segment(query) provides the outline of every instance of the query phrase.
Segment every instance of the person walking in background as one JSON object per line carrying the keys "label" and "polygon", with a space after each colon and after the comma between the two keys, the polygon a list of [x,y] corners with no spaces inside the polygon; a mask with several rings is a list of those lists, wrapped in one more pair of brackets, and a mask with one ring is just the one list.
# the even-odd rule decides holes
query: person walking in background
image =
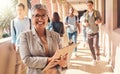
{"label": "person walking in background", "polygon": [[14,49],[18,50],[15,48],[19,47],[19,37],[20,33],[27,30],[31,30],[32,26],[31,25],[31,20],[27,17],[25,15],[25,7],[23,3],[19,3],[18,5],[17,3],[16,9],[17,13],[17,17],[11,21],[11,33],[12,41],[11,41],[13,45]]}
{"label": "person walking in background", "polygon": [[[16,73],[14,74],[18,74],[19,72],[17,71],[21,71],[19,69],[21,65],[21,64],[17,62],[21,61],[20,56],[18,51],[19,49],[19,36],[21,32],[29,30],[32,28],[31,24],[31,20],[29,18],[25,17],[25,7],[23,3],[19,3],[18,5],[17,3],[16,9],[17,13],[17,17],[11,21],[11,34],[12,40],[11,41],[13,45],[13,47],[16,53],[17,50],[16,57]],[[25,73],[20,73],[23,74]]]}
{"label": "person walking in background", "polygon": [[[75,14],[74,16],[74,9],[71,7],[69,10],[69,14],[66,18],[65,21],[65,25],[67,29],[67,33],[69,41],[74,41],[72,42],[77,43],[77,33],[80,33],[80,29],[79,20]],[[74,50],[76,56],[77,48],[77,46]]]}
{"label": "person walking in background", "polygon": [[54,12],[53,15],[52,20],[50,24],[51,26],[51,30],[55,31],[55,32],[59,33],[62,41],[62,48],[63,46],[64,40],[63,39],[64,31],[64,27],[63,22],[60,21],[60,18],[58,13],[56,12]]}
{"label": "person walking in background", "polygon": [[[87,42],[87,38],[86,27],[82,24],[84,24],[85,18],[83,14],[80,18],[80,23],[82,26],[83,39],[83,43],[84,41],[83,46],[84,47],[86,47]],[[87,10],[84,10],[83,13],[84,14]]]}
{"label": "person walking in background", "polygon": [[52,23],[51,21],[52,30],[53,30],[61,35],[59,36],[62,37],[63,37],[64,31],[64,27],[63,22],[60,21],[60,18],[58,13],[56,12],[53,13]]}
{"label": "person walking in background", "polygon": [[[87,34],[88,42],[90,49],[91,52],[93,57],[93,64],[95,65],[96,64],[96,60],[100,61],[98,60],[100,60],[100,56],[99,41],[99,26],[98,26],[101,22],[102,24],[102,21],[99,11],[93,9],[93,1],[89,0],[91,1],[87,1],[87,6],[88,8],[86,13],[85,11],[84,18],[85,16],[85,21],[84,26],[86,26],[86,30]],[[96,48],[96,52],[95,54],[95,50]]]}

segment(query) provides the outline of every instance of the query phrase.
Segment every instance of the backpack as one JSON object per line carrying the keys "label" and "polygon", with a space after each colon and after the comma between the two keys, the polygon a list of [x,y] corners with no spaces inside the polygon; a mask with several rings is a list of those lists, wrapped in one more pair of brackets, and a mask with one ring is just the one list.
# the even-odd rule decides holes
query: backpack
{"label": "backpack", "polygon": [[[16,36],[16,30],[14,24],[14,19],[13,22],[13,28]],[[30,31],[31,29],[31,19],[29,19],[30,25]]]}
{"label": "backpack", "polygon": [[[67,16],[66,18],[67,24],[68,22],[69,16]],[[75,21],[77,21],[77,16],[75,16]]]}
{"label": "backpack", "polygon": [[[95,21],[96,20],[100,18],[98,17],[97,16],[97,12],[98,11],[94,10],[93,14],[94,16]],[[88,14],[89,16],[88,12],[89,11],[85,12],[85,18],[87,21],[88,18]]]}

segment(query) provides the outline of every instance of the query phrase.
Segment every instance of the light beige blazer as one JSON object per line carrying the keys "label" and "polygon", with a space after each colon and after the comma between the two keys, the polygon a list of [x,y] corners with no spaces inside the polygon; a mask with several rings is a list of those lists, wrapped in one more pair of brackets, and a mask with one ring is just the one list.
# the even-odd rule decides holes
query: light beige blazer
{"label": "light beige blazer", "polygon": [[[47,62],[47,60],[48,56],[45,55],[45,51],[44,51],[45,49],[43,48],[45,48],[43,44],[42,45],[41,41],[36,32],[34,28],[33,30],[25,32],[20,35],[20,50],[19,48],[21,58],[23,62],[24,63],[26,64],[28,68],[27,70],[27,74],[45,74],[43,73],[42,73],[42,69],[46,66]],[[48,49],[50,53],[49,57],[50,56],[54,56],[53,55],[58,48],[59,50],[62,46],[62,45],[59,34],[53,31],[50,31],[46,30],[47,39],[48,45]],[[57,74],[59,74],[58,72]]]}

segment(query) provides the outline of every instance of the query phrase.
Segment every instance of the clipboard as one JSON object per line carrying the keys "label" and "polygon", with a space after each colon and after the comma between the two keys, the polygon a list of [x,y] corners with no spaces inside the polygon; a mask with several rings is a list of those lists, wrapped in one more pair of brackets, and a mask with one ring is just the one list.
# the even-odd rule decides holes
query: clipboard
{"label": "clipboard", "polygon": [[[53,57],[55,58],[59,58],[60,56],[64,56],[66,54],[71,55],[73,51],[73,49],[79,45],[79,43],[75,43],[77,44],[72,44],[62,48],[63,49],[59,49],[57,52],[59,53],[55,54],[57,55]],[[52,67],[52,62],[55,60],[51,60],[46,67],[42,70],[43,72],[46,71],[51,68],[55,66],[54,64]]]}

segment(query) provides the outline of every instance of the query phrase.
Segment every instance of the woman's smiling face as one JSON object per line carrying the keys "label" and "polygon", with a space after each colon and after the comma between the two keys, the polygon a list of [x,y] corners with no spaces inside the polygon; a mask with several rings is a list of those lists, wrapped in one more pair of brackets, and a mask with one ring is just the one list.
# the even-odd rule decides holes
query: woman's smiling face
{"label": "woman's smiling face", "polygon": [[46,27],[48,19],[47,12],[45,10],[41,9],[36,9],[34,12],[33,16],[32,14],[32,22],[36,30],[37,29],[42,29]]}

